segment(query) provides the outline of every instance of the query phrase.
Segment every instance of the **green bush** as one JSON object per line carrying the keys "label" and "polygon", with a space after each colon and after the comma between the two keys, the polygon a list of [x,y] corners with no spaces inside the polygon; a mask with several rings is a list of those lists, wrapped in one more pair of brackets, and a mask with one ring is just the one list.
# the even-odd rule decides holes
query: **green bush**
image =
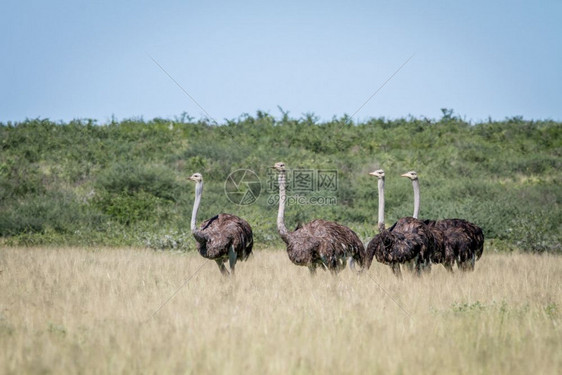
{"label": "green bush", "polygon": [[60,192],[51,192],[41,195],[28,195],[18,199],[10,201],[3,205],[3,213],[0,217],[0,236],[12,236],[27,233],[43,233],[47,231],[52,231],[56,233],[72,233],[77,230],[87,228],[89,230],[93,229],[101,223],[103,217],[96,213],[88,212],[87,207],[81,205],[75,200],[73,195]]}
{"label": "green bush", "polygon": [[[96,245],[134,245],[165,249],[189,250],[196,247],[188,231],[195,186],[186,178],[196,171],[204,175],[205,185],[198,223],[221,212],[229,212],[245,218],[253,227],[257,247],[281,246],[275,227],[277,206],[267,202],[276,190],[265,191],[272,177],[270,165],[282,160],[292,169],[334,169],[339,174],[335,205],[295,205],[287,208],[286,219],[288,228],[316,218],[336,220],[355,229],[366,242],[376,233],[377,205],[377,182],[366,173],[382,167],[387,173],[386,220],[389,225],[399,218],[412,214],[413,202],[411,183],[399,174],[414,169],[419,173],[422,199],[420,217],[425,218],[464,218],[478,224],[497,248],[561,252],[561,213],[562,125],[552,121],[528,121],[518,118],[472,124],[466,122],[445,108],[441,120],[406,118],[390,120],[379,118],[356,124],[346,116],[321,123],[312,113],[293,119],[284,111],[279,119],[260,110],[255,116],[244,115],[218,126],[184,116],[173,121],[165,119],[131,119],[100,125],[90,119],[60,123],[39,119],[0,125],[0,232],[2,243],[21,244],[53,243]],[[225,180],[229,173],[240,168],[252,169],[262,181],[262,196],[251,206],[239,206],[229,201],[224,192]],[[325,191],[309,192],[307,197],[323,195]]]}

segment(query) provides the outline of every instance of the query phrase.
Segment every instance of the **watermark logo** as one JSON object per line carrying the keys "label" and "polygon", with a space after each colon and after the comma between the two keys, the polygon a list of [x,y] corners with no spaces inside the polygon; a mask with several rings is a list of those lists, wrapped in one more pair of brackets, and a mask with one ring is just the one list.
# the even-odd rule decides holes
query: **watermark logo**
{"label": "watermark logo", "polygon": [[[294,194],[313,193],[317,193],[321,192],[330,194],[336,192],[338,187],[338,175],[337,170],[321,170],[299,169],[287,171],[286,186],[287,191]],[[277,172],[273,171],[268,173],[266,192],[269,194],[274,194],[279,192]]]}
{"label": "watermark logo", "polygon": [[[286,180],[286,192],[287,194],[285,202],[286,206],[295,205],[337,205],[337,199],[336,194],[338,186],[338,175],[336,170],[295,169],[287,171]],[[224,190],[227,197],[232,203],[239,205],[250,205],[256,202],[263,190],[266,192],[268,205],[279,205],[279,196],[278,173],[274,171],[269,171],[267,175],[267,181],[264,188],[257,174],[253,171],[249,169],[240,169],[231,172],[225,181]]]}
{"label": "watermark logo", "polygon": [[231,202],[240,205],[249,205],[255,202],[259,198],[262,188],[261,182],[256,173],[248,169],[239,169],[230,173],[225,182],[224,190],[227,197]]}
{"label": "watermark logo", "polygon": [[[286,197],[285,204],[286,206],[297,205],[316,205],[320,206],[337,205],[337,197],[333,196],[310,196],[310,197],[303,195],[289,195]],[[277,206],[279,203],[279,194],[272,194],[268,196],[267,201],[269,205]]]}
{"label": "watermark logo", "polygon": [[[338,186],[338,175],[337,170],[296,169],[287,171],[286,180],[286,190],[287,194],[285,202],[286,206],[295,205],[337,205],[337,200],[336,193]],[[267,201],[269,205],[277,205],[279,202],[279,196],[278,175],[274,170],[268,173],[266,192],[268,195]]]}

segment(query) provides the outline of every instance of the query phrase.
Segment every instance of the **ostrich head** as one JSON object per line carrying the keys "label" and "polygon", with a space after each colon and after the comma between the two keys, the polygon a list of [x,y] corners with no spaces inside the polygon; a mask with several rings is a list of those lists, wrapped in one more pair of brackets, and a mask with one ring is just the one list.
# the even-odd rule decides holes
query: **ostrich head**
{"label": "ostrich head", "polygon": [[381,169],[374,171],[368,174],[376,177],[380,179],[385,177],[385,174],[383,170]]}
{"label": "ostrich head", "polygon": [[199,173],[194,173],[189,179],[196,182],[202,182],[203,180],[203,178],[201,174]]}
{"label": "ostrich head", "polygon": [[282,172],[286,170],[285,165],[285,163],[281,162],[276,162],[272,168],[276,169],[277,171]]}
{"label": "ostrich head", "polygon": [[406,177],[413,181],[418,179],[418,176],[416,172],[414,171],[410,171],[401,175],[401,177]]}

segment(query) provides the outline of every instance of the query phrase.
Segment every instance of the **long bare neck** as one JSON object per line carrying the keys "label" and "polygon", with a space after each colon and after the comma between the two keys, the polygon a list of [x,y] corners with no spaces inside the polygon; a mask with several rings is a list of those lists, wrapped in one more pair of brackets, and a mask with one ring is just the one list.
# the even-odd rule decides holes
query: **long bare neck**
{"label": "long bare neck", "polygon": [[284,222],[284,218],[286,195],[286,178],[285,171],[281,171],[278,178],[279,190],[279,205],[277,221],[277,230],[283,241],[287,244],[289,243],[289,236]]}
{"label": "long bare neck", "polygon": [[378,224],[379,232],[381,232],[385,229],[384,216],[384,208],[385,203],[384,192],[384,187],[385,183],[384,178],[379,178],[378,183],[378,198],[379,202],[378,207]]}
{"label": "long bare neck", "polygon": [[200,204],[202,194],[203,186],[203,182],[201,181],[196,183],[195,190],[195,199],[191,219],[191,231],[195,238],[198,242],[202,242],[206,241],[206,236],[202,232],[197,229],[196,224],[196,219]]}
{"label": "long bare neck", "polygon": [[412,179],[412,183],[414,192],[414,210],[413,217],[417,219],[419,214],[420,203],[420,199],[419,180],[417,179],[413,180]]}

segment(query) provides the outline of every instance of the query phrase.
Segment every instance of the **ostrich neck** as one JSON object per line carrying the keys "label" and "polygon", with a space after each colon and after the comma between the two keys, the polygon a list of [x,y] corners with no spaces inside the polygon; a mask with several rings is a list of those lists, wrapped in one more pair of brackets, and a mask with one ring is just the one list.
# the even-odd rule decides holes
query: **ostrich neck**
{"label": "ostrich neck", "polygon": [[417,179],[412,181],[414,193],[414,210],[413,217],[417,219],[419,214],[420,202],[420,197],[419,182]]}
{"label": "ostrich neck", "polygon": [[205,235],[198,230],[196,226],[196,219],[200,204],[202,194],[203,186],[203,182],[201,181],[196,183],[195,190],[195,199],[193,208],[192,212],[191,223],[191,231],[195,238],[198,242],[202,242],[206,241]]}
{"label": "ostrich neck", "polygon": [[379,198],[378,196],[379,201],[378,208],[378,227],[381,232],[385,229],[384,216],[384,206],[385,202],[384,193],[384,187],[385,183],[384,178],[380,178],[378,181],[378,192]]}
{"label": "ostrich neck", "polygon": [[285,186],[286,182],[285,171],[279,173],[278,181],[279,187],[279,205],[277,221],[277,229],[283,241],[287,244],[289,243],[288,232],[285,225],[284,220],[284,216],[286,196]]}

